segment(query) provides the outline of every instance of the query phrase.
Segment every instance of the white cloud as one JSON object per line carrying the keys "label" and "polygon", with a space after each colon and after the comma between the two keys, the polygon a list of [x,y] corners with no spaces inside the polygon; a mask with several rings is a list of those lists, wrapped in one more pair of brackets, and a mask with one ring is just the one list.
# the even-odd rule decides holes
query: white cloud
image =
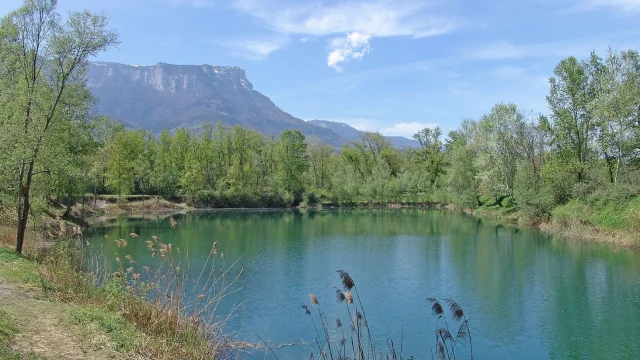
{"label": "white cloud", "polygon": [[404,36],[418,38],[438,35],[452,31],[456,25],[453,19],[440,13],[442,2],[437,10],[431,0],[383,0],[371,1],[357,0],[345,1],[329,4],[316,3],[315,5],[279,6],[255,0],[237,0],[236,9],[251,15],[263,22],[273,31],[281,34],[319,37],[338,34],[342,35],[329,41],[329,53],[327,59],[328,66],[337,70],[341,68],[338,64],[361,58],[371,50],[369,43],[372,38],[379,37]]}
{"label": "white cloud", "polygon": [[581,40],[583,41],[561,41],[530,44],[517,45],[507,42],[499,42],[488,44],[468,53],[465,60],[494,60],[515,59],[529,57],[554,57],[559,58],[574,55],[580,57],[587,57],[590,52],[594,50],[599,53],[606,52],[607,48],[613,44],[617,46],[622,45],[626,48],[628,42],[621,44],[614,40],[619,36],[607,34],[607,36],[597,37]]}
{"label": "white cloud", "polygon": [[250,39],[226,41],[212,41],[215,43],[229,48],[232,54],[250,59],[251,60],[261,60],[265,58],[275,51],[286,46],[288,44],[288,40],[283,38],[273,38],[275,39],[258,40]]}
{"label": "white cloud", "polygon": [[[154,0],[167,2],[175,5],[208,8],[233,9],[256,18],[275,34],[283,36],[298,38],[302,44],[315,38],[339,34],[347,38],[353,33],[366,34],[369,38],[399,36],[418,38],[434,36],[450,32],[458,25],[452,17],[443,14],[443,10],[447,6],[437,0],[346,0],[335,2],[320,0],[311,4],[307,2],[269,2],[262,0],[234,0],[230,1],[210,0]],[[351,55],[341,53],[337,47],[329,46],[329,62],[337,61],[335,64],[348,61]],[[270,47],[260,47],[255,51],[248,51],[256,58],[263,58],[279,48],[269,51]],[[367,52],[355,51],[354,55],[361,58]],[[256,44],[248,44],[249,47],[256,48]]]}
{"label": "white cloud", "polygon": [[332,39],[329,44],[331,50],[327,58],[327,65],[339,72],[343,70],[340,65],[342,63],[346,63],[352,60],[359,60],[363,58],[365,54],[369,53],[371,50],[370,42],[371,36],[367,34],[355,31],[347,34],[345,37],[337,38]]}
{"label": "white cloud", "polygon": [[438,14],[430,2],[422,0],[411,0],[407,1],[393,0],[365,1],[360,0],[352,1],[344,1],[328,5],[319,4],[294,7],[279,7],[252,0],[242,0],[237,2],[237,8],[254,16],[267,23],[273,30],[284,33],[322,36],[339,33],[360,32],[369,34],[374,37],[383,36],[402,36],[423,37],[435,35],[450,31],[454,26],[453,20],[445,16]]}
{"label": "white cloud", "polygon": [[431,123],[409,122],[402,122],[389,125],[390,124],[385,124],[378,120],[369,118],[339,118],[335,119],[330,119],[329,121],[345,123],[358,130],[363,131],[378,132],[386,136],[402,136],[411,139],[415,133],[425,128],[435,128],[439,124]]}
{"label": "white cloud", "polygon": [[383,128],[380,132],[387,136],[400,136],[408,138],[412,138],[414,134],[421,130],[425,128],[434,128],[439,125],[432,123],[406,122],[402,122],[391,125],[393,126]]}

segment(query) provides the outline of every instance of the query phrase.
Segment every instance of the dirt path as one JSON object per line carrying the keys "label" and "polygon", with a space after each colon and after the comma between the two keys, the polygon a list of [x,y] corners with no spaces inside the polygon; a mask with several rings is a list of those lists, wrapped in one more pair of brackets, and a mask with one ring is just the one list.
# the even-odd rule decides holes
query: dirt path
{"label": "dirt path", "polygon": [[23,354],[34,353],[46,359],[124,359],[129,358],[115,351],[114,347],[107,335],[95,326],[75,325],[69,322],[69,314],[75,307],[74,305],[40,299],[37,290],[18,285],[11,284],[0,278],[0,309],[6,313],[10,321],[17,327],[17,332],[14,337],[14,349]]}

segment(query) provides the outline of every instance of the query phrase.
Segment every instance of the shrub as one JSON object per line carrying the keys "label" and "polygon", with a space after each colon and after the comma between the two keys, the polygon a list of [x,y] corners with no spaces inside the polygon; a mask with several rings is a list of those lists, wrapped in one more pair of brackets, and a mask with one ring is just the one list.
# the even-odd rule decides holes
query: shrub
{"label": "shrub", "polygon": [[554,208],[551,213],[552,220],[559,225],[566,226],[575,221],[585,224],[590,224],[590,220],[593,214],[593,209],[586,204],[578,200],[572,200],[566,204]]}

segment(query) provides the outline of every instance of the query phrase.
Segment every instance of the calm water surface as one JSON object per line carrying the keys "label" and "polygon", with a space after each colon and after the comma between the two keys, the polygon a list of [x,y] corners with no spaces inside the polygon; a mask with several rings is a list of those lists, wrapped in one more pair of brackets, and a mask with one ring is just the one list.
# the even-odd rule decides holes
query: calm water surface
{"label": "calm water surface", "polygon": [[[605,246],[566,242],[532,230],[515,228],[448,212],[417,210],[343,210],[339,211],[310,211],[306,213],[279,211],[231,211],[199,212],[175,217],[179,227],[171,229],[168,219],[121,219],[107,227],[92,228],[87,233],[90,251],[107,253],[112,260],[118,251],[114,239],[129,239],[128,253],[134,256],[139,267],[152,262],[143,242],[155,234],[164,241],[189,252],[190,270],[197,275],[215,240],[228,262],[235,259],[245,270],[238,284],[243,290],[226,297],[223,310],[238,306],[226,328],[240,339],[259,342],[257,335],[272,344],[279,359],[309,358],[308,346],[300,345],[276,349],[274,345],[313,342],[315,332],[311,321],[300,306],[309,302],[307,294],[316,294],[333,328],[334,318],[349,321],[343,306],[335,303],[335,288],[341,284],[335,270],[344,269],[351,274],[358,287],[375,340],[382,345],[391,337],[397,345],[403,338],[404,355],[429,360],[436,324],[425,298],[453,298],[461,304],[470,322],[476,359],[514,358],[527,359],[640,359],[640,253],[624,250],[613,250]],[[139,235],[139,239],[127,238],[131,231]]]}

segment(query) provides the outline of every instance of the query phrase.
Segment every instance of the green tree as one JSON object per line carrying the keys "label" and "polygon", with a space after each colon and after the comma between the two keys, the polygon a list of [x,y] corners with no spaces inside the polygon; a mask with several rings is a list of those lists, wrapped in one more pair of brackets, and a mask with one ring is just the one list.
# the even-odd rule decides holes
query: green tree
{"label": "green tree", "polygon": [[117,35],[107,28],[107,17],[86,12],[71,12],[64,21],[55,11],[57,2],[53,0],[25,0],[23,6],[4,17],[0,23],[0,76],[3,80],[2,101],[3,115],[1,132],[12,142],[2,148],[9,153],[9,163],[3,163],[2,172],[14,173],[15,182],[8,188],[15,192],[18,226],[16,238],[16,251],[22,253],[25,232],[31,210],[34,177],[49,170],[50,159],[46,149],[51,149],[64,142],[65,134],[64,129],[69,123],[69,116],[86,108],[92,98],[84,86],[87,59],[117,43]]}
{"label": "green tree", "polygon": [[553,118],[554,144],[568,161],[575,161],[580,165],[575,179],[579,182],[585,180],[587,164],[591,155],[590,137],[594,127],[593,117],[589,109],[589,104],[594,95],[589,85],[589,75],[586,67],[573,56],[562,60],[556,67],[554,71],[554,77],[550,78],[550,92],[547,99]]}
{"label": "green tree", "polygon": [[108,149],[108,153],[109,159],[107,165],[107,185],[112,189],[120,196],[123,194],[129,194],[133,192],[135,188],[136,172],[140,170],[136,168],[139,162],[138,159],[144,151],[145,143],[143,132],[139,131],[125,131],[117,134]]}
{"label": "green tree", "polygon": [[300,193],[303,187],[302,177],[308,166],[307,151],[307,145],[305,142],[305,136],[298,130],[286,130],[280,135],[279,148],[279,160],[278,164],[279,170],[279,176],[282,187],[291,193]]}
{"label": "green tree", "polygon": [[419,141],[422,148],[416,151],[417,155],[415,160],[421,163],[422,170],[426,172],[431,186],[435,184],[440,176],[444,174],[444,169],[445,161],[444,154],[442,150],[443,144],[440,138],[442,134],[441,128],[437,127],[435,128],[425,128],[414,134],[414,138]]}

